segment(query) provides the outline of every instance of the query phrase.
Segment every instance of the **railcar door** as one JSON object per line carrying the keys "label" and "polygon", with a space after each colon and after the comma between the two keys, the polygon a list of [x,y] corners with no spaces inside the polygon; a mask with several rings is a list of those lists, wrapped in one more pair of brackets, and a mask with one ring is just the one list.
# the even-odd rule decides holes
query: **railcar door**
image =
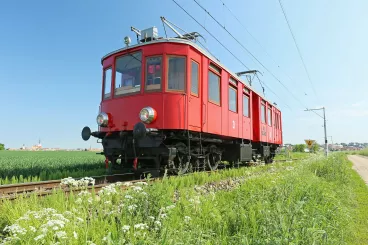
{"label": "railcar door", "polygon": [[274,142],[273,137],[273,133],[274,133],[273,131],[272,122],[274,118],[273,117],[272,108],[269,104],[267,107],[267,133],[268,131],[267,138],[267,142],[272,143]]}
{"label": "railcar door", "polygon": [[251,132],[252,128],[251,121],[251,115],[250,110],[251,106],[250,101],[250,94],[249,89],[245,88],[243,89],[242,98],[242,104],[243,108],[242,119],[243,123],[242,128],[242,133],[243,131],[242,137],[245,139],[251,139]]}
{"label": "railcar door", "polygon": [[200,58],[189,58],[188,73],[189,86],[188,101],[188,129],[195,131],[201,131],[201,96],[200,76],[201,78],[200,70],[201,72],[200,65]]}

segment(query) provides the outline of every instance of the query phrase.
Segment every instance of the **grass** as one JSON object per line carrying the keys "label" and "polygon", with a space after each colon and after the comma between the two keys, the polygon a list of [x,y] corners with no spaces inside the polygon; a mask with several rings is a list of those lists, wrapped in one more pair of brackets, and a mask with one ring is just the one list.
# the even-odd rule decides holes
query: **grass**
{"label": "grass", "polygon": [[85,193],[68,196],[56,191],[53,195],[40,199],[35,197],[19,199],[13,202],[5,201],[0,207],[1,230],[8,225],[3,234],[10,241],[20,239],[18,244],[30,244],[43,241],[47,244],[53,243],[68,244],[256,244],[368,244],[368,234],[366,230],[368,226],[368,188],[354,170],[344,154],[334,153],[327,158],[317,155],[309,159],[292,163],[288,162],[262,166],[218,171],[209,175],[204,173],[165,179],[161,182],[146,186],[138,184],[124,193],[117,187],[111,186],[97,194],[89,194]]}
{"label": "grass", "polygon": [[294,159],[305,159],[311,156],[312,156],[316,155],[313,153],[295,152],[284,153],[286,152],[284,150],[283,152],[276,155],[274,159],[277,160]]}
{"label": "grass", "polygon": [[79,152],[67,151],[45,152],[41,151],[37,152],[27,151],[0,151],[0,184],[20,183],[25,182],[59,179],[70,176],[71,177],[79,177],[100,175],[105,173],[104,157],[93,152]]}

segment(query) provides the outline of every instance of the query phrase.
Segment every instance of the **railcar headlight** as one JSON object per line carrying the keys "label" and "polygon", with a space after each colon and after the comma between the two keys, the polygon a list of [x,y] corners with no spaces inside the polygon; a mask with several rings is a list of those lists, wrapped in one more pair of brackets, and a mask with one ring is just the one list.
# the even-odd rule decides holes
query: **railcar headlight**
{"label": "railcar headlight", "polygon": [[156,119],[157,115],[156,111],[151,107],[146,107],[142,109],[139,114],[140,120],[145,123],[150,123],[154,121]]}
{"label": "railcar headlight", "polygon": [[107,113],[103,112],[102,112],[97,116],[96,120],[98,125],[102,127],[106,127],[108,126],[109,118]]}

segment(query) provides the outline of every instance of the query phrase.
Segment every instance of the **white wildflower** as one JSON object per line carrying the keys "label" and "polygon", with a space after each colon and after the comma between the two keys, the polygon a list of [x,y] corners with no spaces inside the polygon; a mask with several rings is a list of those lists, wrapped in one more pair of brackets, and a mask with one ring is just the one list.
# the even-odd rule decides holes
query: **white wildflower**
{"label": "white wildflower", "polygon": [[108,205],[112,203],[111,201],[105,201],[104,204]]}
{"label": "white wildflower", "polygon": [[130,195],[125,195],[125,198],[128,199],[132,199],[134,198]]}
{"label": "white wildflower", "polygon": [[134,204],[133,205],[129,205],[128,208],[129,211],[134,211],[138,206]]}
{"label": "white wildflower", "polygon": [[60,239],[66,239],[67,237],[67,235],[65,231],[59,231],[55,233],[56,237]]}
{"label": "white wildflower", "polygon": [[74,231],[73,230],[73,235],[75,239],[78,239],[78,234]]}
{"label": "white wildflower", "polygon": [[149,219],[154,220],[155,220],[155,217],[151,216],[148,216]]}
{"label": "white wildflower", "polygon": [[169,206],[168,206],[164,209],[167,211],[171,209],[175,208],[175,205],[171,205]]}
{"label": "white wildflower", "polygon": [[82,203],[82,199],[80,198],[79,198],[74,202],[77,204],[81,204]]}
{"label": "white wildflower", "polygon": [[187,216],[184,217],[184,222],[187,223],[189,223],[191,221],[191,217]]}
{"label": "white wildflower", "polygon": [[157,226],[160,227],[161,227],[161,222],[157,220],[153,223]]}
{"label": "white wildflower", "polygon": [[77,195],[80,196],[89,196],[92,194],[90,192],[86,191],[82,191]]}
{"label": "white wildflower", "polygon": [[163,213],[159,215],[160,218],[165,219],[167,216],[167,214]]}
{"label": "white wildflower", "polygon": [[130,182],[126,182],[124,183],[122,184],[126,186],[131,186],[133,184]]}
{"label": "white wildflower", "polygon": [[42,239],[43,240],[45,236],[46,235],[42,234],[34,238],[35,241],[41,240]]}
{"label": "white wildflower", "polygon": [[128,225],[124,225],[122,228],[123,232],[125,233],[129,231],[130,230],[130,226]]}
{"label": "white wildflower", "polygon": [[32,232],[36,232],[36,228],[32,226],[29,227]]}
{"label": "white wildflower", "polygon": [[17,224],[14,224],[10,226],[6,226],[4,229],[5,233],[7,231],[11,233],[16,236],[16,235],[20,234],[21,235],[25,235],[27,231],[26,229]]}
{"label": "white wildflower", "polygon": [[133,186],[132,189],[137,192],[139,192],[143,190],[143,188],[139,186]]}
{"label": "white wildflower", "polygon": [[136,229],[145,230],[143,229],[148,229],[148,225],[144,224],[145,223],[142,223],[134,225],[134,228]]}

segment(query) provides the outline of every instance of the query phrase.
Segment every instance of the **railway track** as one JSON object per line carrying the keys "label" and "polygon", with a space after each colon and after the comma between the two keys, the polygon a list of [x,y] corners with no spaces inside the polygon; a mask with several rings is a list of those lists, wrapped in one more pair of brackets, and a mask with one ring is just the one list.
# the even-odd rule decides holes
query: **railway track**
{"label": "railway track", "polygon": [[[57,180],[34,182],[4,185],[0,185],[0,200],[13,200],[21,195],[25,197],[29,196],[34,193],[38,196],[45,196],[51,194],[56,190],[61,189],[67,194],[71,192],[78,192],[84,190],[97,192],[107,185],[118,182],[128,182],[132,183],[139,182],[146,182],[146,179],[136,179],[134,174],[130,173],[124,174],[118,174],[110,175],[94,176],[88,177],[94,179],[94,184],[85,186],[73,186],[63,185],[62,180]],[[303,159],[287,159],[283,160],[275,160],[274,163],[281,162],[294,161]],[[151,178],[150,181],[156,181],[161,179],[161,177],[156,178]],[[227,166],[222,164],[218,169],[225,169]],[[218,171],[203,171],[209,173],[216,172]],[[74,180],[80,180],[84,178],[77,178]],[[127,186],[122,185],[122,189]]]}

